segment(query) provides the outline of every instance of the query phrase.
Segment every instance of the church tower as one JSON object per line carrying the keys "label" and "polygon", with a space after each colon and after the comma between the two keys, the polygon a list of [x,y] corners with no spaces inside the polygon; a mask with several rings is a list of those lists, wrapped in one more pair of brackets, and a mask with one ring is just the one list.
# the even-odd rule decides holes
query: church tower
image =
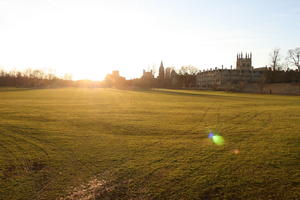
{"label": "church tower", "polygon": [[248,54],[247,52],[244,58],[242,51],[241,54],[237,54],[237,56],[236,69],[241,70],[251,70],[252,68],[252,53]]}
{"label": "church tower", "polygon": [[164,80],[164,74],[165,72],[162,60],[160,66],[159,70],[159,74],[158,78],[161,80]]}

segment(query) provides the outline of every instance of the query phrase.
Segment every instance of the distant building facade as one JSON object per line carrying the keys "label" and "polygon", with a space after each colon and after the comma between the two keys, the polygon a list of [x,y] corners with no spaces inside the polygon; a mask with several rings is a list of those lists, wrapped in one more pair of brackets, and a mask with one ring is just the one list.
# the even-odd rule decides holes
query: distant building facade
{"label": "distant building facade", "polygon": [[152,70],[148,71],[144,70],[143,71],[142,79],[149,80],[154,79],[153,71]]}
{"label": "distant building facade", "polygon": [[165,79],[170,79],[171,78],[171,74],[172,68],[168,67],[165,69],[165,76],[164,74]]}
{"label": "distant building facade", "polygon": [[221,69],[214,68],[216,69],[212,69],[204,71],[198,73],[196,79],[196,84],[198,88],[212,88],[220,86],[225,84],[229,84],[243,82],[256,82],[254,83],[262,82],[264,78],[264,71],[268,70],[266,69],[268,68],[262,68],[254,69],[252,65],[252,53],[248,54],[246,53],[245,57],[244,58],[243,53],[237,55],[236,68],[237,69],[232,69],[232,65],[230,69],[225,69],[224,70],[223,65]]}
{"label": "distant building facade", "polygon": [[126,81],[125,77],[120,76],[119,71],[117,70],[113,70],[111,74],[107,74],[105,78],[105,82],[107,86],[114,87],[121,87],[125,85],[125,81]]}
{"label": "distant building facade", "polygon": [[169,67],[165,68],[163,64],[163,61],[161,61],[159,69],[159,73],[156,79],[154,76],[154,74],[152,70],[149,71],[143,70],[143,74],[141,78],[141,80],[146,81],[152,80],[151,84],[153,84],[153,87],[176,87],[178,82],[178,75],[174,69],[175,68]]}

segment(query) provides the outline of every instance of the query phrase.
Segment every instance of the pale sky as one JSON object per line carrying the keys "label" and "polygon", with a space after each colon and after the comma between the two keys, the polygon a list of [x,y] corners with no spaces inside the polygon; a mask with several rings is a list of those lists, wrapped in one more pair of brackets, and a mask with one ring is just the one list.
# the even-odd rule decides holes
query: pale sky
{"label": "pale sky", "polygon": [[74,79],[85,79],[102,80],[105,75],[113,70],[120,70],[120,74],[129,78],[138,77],[142,74],[142,70],[150,68],[155,65],[157,69],[162,59],[166,67],[171,66],[178,68],[184,65],[192,65],[202,69],[235,65],[236,55],[240,51],[253,53],[253,67],[261,67],[269,64],[269,52],[276,47],[281,48],[284,57],[288,49],[300,46],[300,0],[294,0],[201,0],[69,0],[0,0],[0,68],[9,69],[23,69],[27,68],[42,69],[54,69],[57,74],[71,73]]}

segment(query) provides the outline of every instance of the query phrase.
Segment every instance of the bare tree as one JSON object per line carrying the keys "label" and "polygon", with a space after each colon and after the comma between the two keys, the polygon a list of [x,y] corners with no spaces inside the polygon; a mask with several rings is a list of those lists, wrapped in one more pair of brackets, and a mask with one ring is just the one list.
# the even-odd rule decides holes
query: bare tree
{"label": "bare tree", "polygon": [[188,66],[182,66],[179,71],[179,74],[182,75],[195,75],[199,72],[198,68],[195,67],[191,65],[186,65]]}
{"label": "bare tree", "polygon": [[72,74],[70,73],[66,73],[63,78],[65,80],[72,80]]}
{"label": "bare tree", "polygon": [[179,77],[178,75],[182,87],[194,87],[196,84],[196,76],[199,71],[196,67],[189,65],[187,66],[182,66],[179,70]]}
{"label": "bare tree", "polygon": [[288,53],[287,58],[288,62],[297,67],[299,71],[300,69],[300,47],[296,47],[298,48],[288,50]]}
{"label": "bare tree", "polygon": [[280,65],[281,57],[280,53],[280,49],[279,48],[275,48],[275,50],[274,48],[270,54],[271,62],[271,68],[274,70],[272,71],[279,70],[281,68]]}
{"label": "bare tree", "polygon": [[290,65],[291,65],[288,60],[286,57],[285,62],[283,62],[282,67],[283,71],[284,69],[285,71],[290,69]]}
{"label": "bare tree", "polygon": [[156,77],[157,72],[156,65],[154,64],[150,65],[149,65],[147,70],[151,72],[152,72],[153,77]]}
{"label": "bare tree", "polygon": [[35,70],[34,70],[32,74],[33,74],[33,77],[39,79],[43,79],[44,77],[44,72],[42,70],[38,69],[37,69]]}

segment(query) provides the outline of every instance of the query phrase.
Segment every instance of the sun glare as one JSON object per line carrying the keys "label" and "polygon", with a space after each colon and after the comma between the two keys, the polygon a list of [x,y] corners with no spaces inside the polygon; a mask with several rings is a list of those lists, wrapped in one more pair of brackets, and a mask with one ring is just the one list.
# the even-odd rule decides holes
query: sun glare
{"label": "sun glare", "polygon": [[[259,32],[246,27],[244,22],[228,14],[225,3],[221,5],[226,7],[218,11],[218,15],[206,11],[201,4],[197,5],[199,10],[191,9],[187,4],[177,3],[173,8],[167,3],[130,1],[75,1],[71,3],[67,1],[48,0],[37,3],[30,2],[26,3],[4,1],[0,1],[0,12],[1,22],[0,41],[1,45],[0,52],[1,57],[0,64],[1,68],[18,69],[30,68],[39,69],[54,69],[57,74],[62,76],[67,73],[72,75],[74,79],[87,79],[100,80],[113,70],[119,70],[122,75],[127,78],[136,78],[141,76],[143,69],[148,69],[154,66],[158,67],[161,60],[168,66],[179,68],[184,65],[193,65],[200,69],[214,68],[223,65],[228,68],[235,63],[233,55],[242,50],[249,52],[255,49],[253,65],[262,68],[268,61],[265,55],[269,52],[270,45],[274,45],[272,38],[263,31]],[[252,24],[253,13],[249,14],[243,12],[244,20]],[[285,37],[287,44],[292,42]]]}
{"label": "sun glare", "polygon": [[[47,1],[47,3],[33,5],[6,4],[2,2],[2,12],[10,16],[10,23],[0,34],[1,45],[7,48],[0,48],[1,64],[6,67],[13,68],[44,68],[53,69],[61,76],[66,73],[72,74],[73,79],[85,79],[100,80],[113,70],[118,70],[127,78],[141,77],[142,70],[153,66],[157,67],[162,59],[167,66],[179,67],[190,64],[202,68],[212,67],[224,65],[228,67],[235,61],[231,58],[241,46],[243,42],[246,52],[251,45],[252,39],[241,39],[245,33],[240,31],[222,30],[222,34],[218,34],[221,30],[216,27],[209,27],[205,24],[198,24],[202,21],[197,22],[195,27],[189,27],[189,21],[185,21],[175,13],[163,13],[153,14],[153,8],[147,8],[136,3],[127,4],[118,2],[78,3],[68,4],[64,1]],[[231,42],[234,36],[235,41]]]}

